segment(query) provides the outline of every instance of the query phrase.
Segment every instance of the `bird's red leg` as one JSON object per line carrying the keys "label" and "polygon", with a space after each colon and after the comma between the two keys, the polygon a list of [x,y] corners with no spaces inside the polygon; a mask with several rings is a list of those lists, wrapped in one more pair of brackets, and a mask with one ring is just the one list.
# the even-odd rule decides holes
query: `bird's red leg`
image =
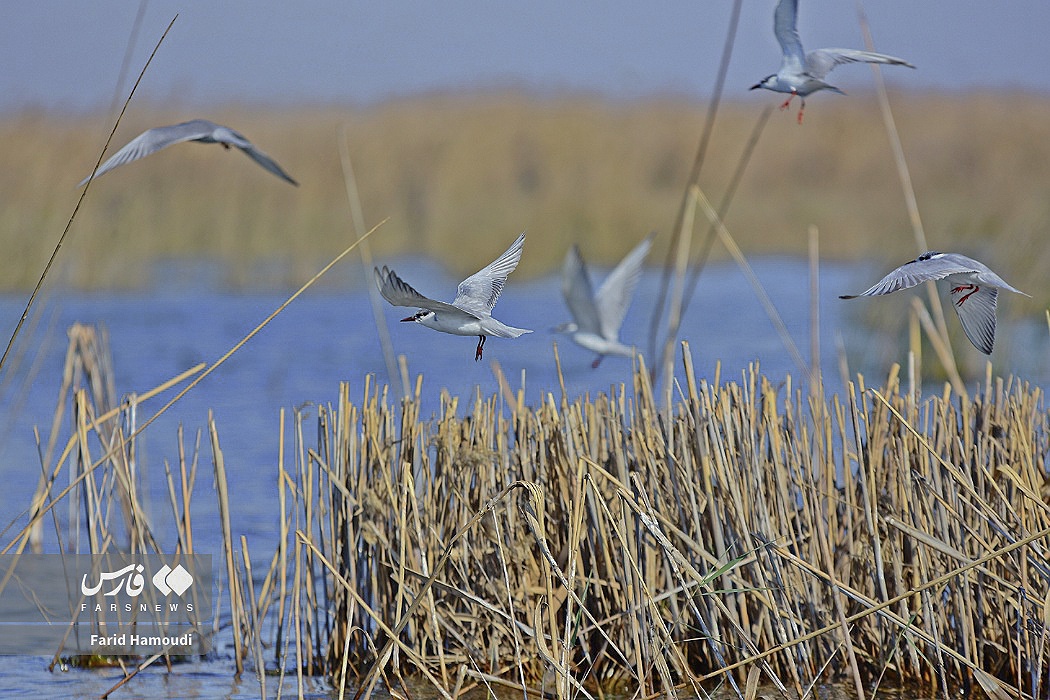
{"label": "bird's red leg", "polygon": [[480,335],[478,344],[476,350],[475,361],[482,359],[483,353],[483,348],[487,336],[483,335]]}
{"label": "bird's red leg", "polygon": [[599,355],[593,360],[592,365],[591,365],[593,369],[597,369],[599,366],[604,356],[603,355]]}
{"label": "bird's red leg", "polygon": [[786,101],[780,105],[780,111],[788,108],[793,97],[798,93],[792,92]]}
{"label": "bird's red leg", "polygon": [[979,291],[979,286],[970,284],[968,285],[963,285],[956,287],[951,290],[951,293],[954,294],[968,290],[972,290],[960,298],[955,303],[958,308],[971,296]]}
{"label": "bird's red leg", "polygon": [[801,99],[801,103],[799,112],[798,113],[797,122],[800,126],[802,124],[803,120],[804,109],[805,103],[804,99]]}

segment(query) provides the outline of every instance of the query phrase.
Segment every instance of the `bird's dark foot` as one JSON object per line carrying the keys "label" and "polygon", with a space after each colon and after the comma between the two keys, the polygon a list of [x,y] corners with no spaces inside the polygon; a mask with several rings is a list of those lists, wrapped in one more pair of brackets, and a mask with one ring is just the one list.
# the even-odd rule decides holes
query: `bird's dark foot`
{"label": "bird's dark foot", "polygon": [[483,356],[483,349],[485,342],[487,336],[481,335],[483,336],[479,336],[479,341],[476,350],[475,361],[480,361]]}
{"label": "bird's dark foot", "polygon": [[593,361],[591,365],[592,369],[597,369],[602,361],[603,357],[602,355],[598,355]]}

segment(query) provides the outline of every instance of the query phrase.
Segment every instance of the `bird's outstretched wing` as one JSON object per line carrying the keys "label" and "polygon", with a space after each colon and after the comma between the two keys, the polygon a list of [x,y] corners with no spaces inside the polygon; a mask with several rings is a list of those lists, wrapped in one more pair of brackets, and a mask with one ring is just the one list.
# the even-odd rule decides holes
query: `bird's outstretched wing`
{"label": "bird's outstretched wing", "polygon": [[525,235],[523,231],[504,253],[491,263],[459,284],[456,298],[452,301],[452,305],[468,311],[475,315],[486,316],[490,314],[502,291],[509,275],[517,266],[521,257]]}
{"label": "bird's outstretched wing", "polygon": [[962,255],[933,252],[928,252],[888,273],[884,278],[862,293],[855,295],[843,295],[839,298],[849,299],[864,296],[882,295],[913,287],[928,281],[939,280],[954,274],[979,272],[986,267]]}
{"label": "bird's outstretched wing", "polygon": [[601,335],[610,340],[616,340],[628,307],[641,274],[643,262],[651,246],[652,234],[640,243],[626,255],[603,282],[596,295],[596,301],[601,327]]}
{"label": "bird's outstretched wing", "polygon": [[[171,145],[208,136],[214,131],[217,125],[206,120],[193,120],[174,125],[151,128],[133,139],[102,164],[95,173],[96,179],[114,168],[145,157]],[[87,183],[90,176],[78,183],[78,188]]]}
{"label": "bird's outstretched wing", "polygon": [[813,77],[822,80],[832,69],[841,64],[858,62],[905,66],[911,68],[915,66],[897,57],[866,51],[836,48],[825,48],[814,50],[805,56],[805,71]]}
{"label": "bird's outstretched wing", "polygon": [[960,286],[951,291],[952,300],[964,331],[971,343],[984,354],[992,354],[996,325],[997,288],[991,286],[983,286],[974,292],[967,286]]}
{"label": "bird's outstretched wing", "polygon": [[595,334],[601,334],[601,320],[588,274],[578,246],[573,245],[566,254],[562,272],[562,292],[578,330]]}
{"label": "bird's outstretched wing", "polygon": [[775,10],[774,17],[774,33],[781,47],[783,56],[781,70],[793,73],[798,73],[804,71],[805,56],[797,28],[797,0],[780,0]]}
{"label": "bird's outstretched wing", "polygon": [[245,140],[245,145],[238,146],[247,156],[271,173],[297,187],[299,183],[289,175],[269,156]]}
{"label": "bird's outstretched wing", "polygon": [[397,276],[395,272],[384,266],[382,270],[374,267],[374,278],[380,293],[391,305],[425,309],[439,313],[454,314],[461,315],[465,313],[476,317],[472,312],[458,308],[450,304],[425,297],[406,282]]}

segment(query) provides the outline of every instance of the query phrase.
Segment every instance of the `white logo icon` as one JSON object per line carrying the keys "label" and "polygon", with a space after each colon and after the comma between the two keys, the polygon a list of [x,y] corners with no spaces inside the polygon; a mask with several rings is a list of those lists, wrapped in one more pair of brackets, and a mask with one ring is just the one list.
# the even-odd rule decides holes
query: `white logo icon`
{"label": "white logo icon", "polygon": [[155,587],[165,595],[168,595],[173,592],[180,596],[193,584],[193,576],[179,563],[173,570],[165,564],[153,577],[152,581]]}

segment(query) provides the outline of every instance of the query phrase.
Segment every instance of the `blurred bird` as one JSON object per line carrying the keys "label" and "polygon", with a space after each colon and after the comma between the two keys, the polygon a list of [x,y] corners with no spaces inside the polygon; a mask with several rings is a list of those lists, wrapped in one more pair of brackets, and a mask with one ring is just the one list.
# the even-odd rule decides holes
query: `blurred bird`
{"label": "blurred bird", "polygon": [[842,299],[889,294],[896,291],[913,287],[928,281],[946,279],[951,285],[950,294],[964,331],[973,345],[984,354],[992,354],[996,324],[996,310],[998,289],[1004,289],[1026,296],[1031,296],[1011,286],[981,262],[957,253],[945,253],[930,251],[894,270],[873,286],[859,295],[841,295]]}
{"label": "blurred bird", "polygon": [[823,81],[830,71],[840,64],[858,62],[900,65],[915,68],[910,63],[889,55],[850,49],[826,48],[804,53],[796,25],[798,0],[779,0],[774,16],[774,31],[783,53],[782,63],[777,73],[768,76],[750,88],[752,90],[761,88],[790,95],[780,108],[786,109],[795,95],[801,97],[801,105],[798,115],[798,124],[802,122],[806,96],[820,90],[828,90],[841,94],[846,94],[841,90]]}
{"label": "blurred bird", "polygon": [[652,240],[651,234],[629,252],[612,271],[595,293],[592,286],[578,246],[574,245],[567,253],[562,272],[562,292],[574,320],[556,327],[555,331],[569,334],[575,343],[598,354],[592,363],[592,368],[597,368],[605,355],[612,354],[633,357],[634,349],[621,343],[618,338],[620,329],[641,273],[642,264],[650,249]]}
{"label": "blurred bird", "polygon": [[[268,171],[293,185],[299,186],[273,159],[253,146],[244,136],[230,128],[202,119],[197,119],[175,125],[152,128],[142,133],[118,151],[98,168],[94,175],[96,179],[111,170],[121,165],[143,158],[171,145],[188,141],[195,141],[203,143],[218,143],[225,149],[235,146]],[[77,185],[81,187],[90,180],[90,175]]]}
{"label": "blurred bird", "polygon": [[483,348],[487,335],[514,339],[532,331],[508,326],[492,317],[491,312],[499,297],[510,273],[514,271],[521,257],[525,235],[524,231],[500,257],[481,270],[460,283],[455,299],[450,303],[440,302],[422,295],[385,266],[380,270],[374,267],[374,278],[381,294],[393,306],[418,307],[420,311],[400,321],[405,322],[412,321],[441,332],[459,335],[480,337],[475,354],[475,361],[482,359]]}

